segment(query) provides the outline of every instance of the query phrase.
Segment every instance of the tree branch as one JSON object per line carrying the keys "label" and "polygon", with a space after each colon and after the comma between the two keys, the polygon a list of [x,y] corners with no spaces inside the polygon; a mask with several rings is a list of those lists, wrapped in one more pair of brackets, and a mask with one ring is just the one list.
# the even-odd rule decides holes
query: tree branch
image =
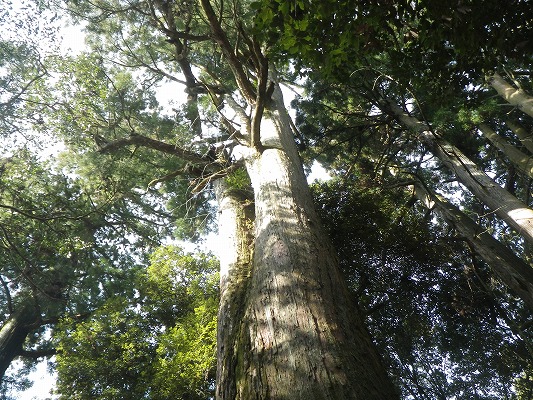
{"label": "tree branch", "polygon": [[533,117],[533,97],[529,96],[526,92],[521,89],[517,89],[512,86],[503,79],[499,74],[496,73],[488,78],[488,83],[497,91],[499,95],[503,98],[510,104],[518,108],[525,113]]}
{"label": "tree branch", "polygon": [[253,44],[253,50],[259,64],[258,85],[254,112],[252,116],[251,127],[251,146],[259,150],[261,146],[260,137],[260,126],[265,106],[268,100],[268,93],[271,92],[270,88],[267,89],[268,77],[268,61],[262,53],[258,43],[254,39]]}
{"label": "tree branch", "polygon": [[179,147],[175,145],[170,144],[144,136],[136,134],[131,134],[130,136],[107,143],[100,147],[99,152],[103,154],[110,153],[127,146],[134,145],[141,146],[179,157],[183,160],[201,164],[208,164],[214,161],[199,154]]}
{"label": "tree branch", "polygon": [[222,52],[225,57],[234,76],[237,84],[243,95],[250,104],[254,104],[256,100],[255,90],[252,84],[249,80],[244,70],[241,62],[233,51],[232,47],[213,9],[209,0],[201,0],[202,7],[207,17],[214,39],[220,47]]}
{"label": "tree branch", "polygon": [[174,171],[159,178],[156,178],[149,182],[147,186],[150,187],[155,185],[158,183],[164,182],[173,179],[178,176],[188,176],[201,177],[206,174],[204,174],[204,170],[187,164],[184,168]]}
{"label": "tree branch", "polygon": [[54,355],[59,354],[58,353],[57,349],[43,349],[41,350],[21,350],[18,355],[25,358],[36,359],[44,357],[50,357]]}
{"label": "tree branch", "polygon": [[13,306],[11,294],[8,286],[2,276],[0,276],[0,282],[5,291],[6,295],[7,308],[10,314],[13,313]]}
{"label": "tree branch", "polygon": [[28,82],[23,86],[19,92],[15,94],[5,102],[0,102],[0,106],[7,106],[13,104],[23,96],[34,82],[35,82],[46,75],[48,75],[46,71],[41,74],[39,74],[34,77]]}

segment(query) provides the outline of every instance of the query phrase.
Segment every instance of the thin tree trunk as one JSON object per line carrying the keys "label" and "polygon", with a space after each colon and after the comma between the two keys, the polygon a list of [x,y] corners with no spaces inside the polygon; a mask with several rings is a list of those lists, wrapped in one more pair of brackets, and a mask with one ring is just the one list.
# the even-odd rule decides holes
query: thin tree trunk
{"label": "thin tree trunk", "polygon": [[241,292],[245,303],[243,321],[234,321],[241,326],[230,329],[230,333],[240,329],[238,339],[233,348],[233,363],[223,363],[228,367],[219,378],[228,386],[231,379],[235,380],[236,395],[222,387],[218,394],[219,399],[303,399],[307,400],[320,399],[399,399],[396,391],[388,377],[357,308],[352,302],[344,279],[340,274],[335,253],[320,226],[293,139],[287,114],[278,87],[276,91],[275,108],[271,108],[261,125],[261,151],[257,150],[247,160],[247,167],[255,194],[255,242],[251,275],[245,294]]}
{"label": "thin tree trunk", "polygon": [[491,128],[487,124],[481,123],[479,128],[483,135],[508,158],[515,167],[531,178],[533,178],[533,159],[519,150],[499,135]]}
{"label": "thin tree trunk", "polygon": [[502,281],[505,284],[512,290],[533,310],[533,268],[523,260],[517,256],[507,247],[493,237],[482,227],[477,224],[470,218],[456,207],[435,194],[430,192],[420,184],[415,184],[415,195],[428,209],[433,209],[438,213],[453,226],[491,268]]}
{"label": "thin tree trunk", "polygon": [[220,262],[220,299],[218,317],[217,348],[217,383],[216,396],[220,399],[237,399],[237,389],[234,374],[237,367],[238,357],[238,345],[241,333],[241,322],[244,318],[245,304],[252,266],[253,230],[254,213],[253,194],[245,191],[233,188],[223,178],[213,182],[218,205],[218,214],[219,235],[224,246],[220,250],[219,258]]}
{"label": "thin tree trunk", "polygon": [[529,132],[522,126],[516,122],[511,120],[506,120],[505,122],[507,125],[515,134],[527,150],[531,153],[533,153],[533,133]]}
{"label": "thin tree trunk", "polygon": [[533,117],[533,98],[527,94],[521,89],[517,89],[505,81],[499,74],[496,73],[489,78],[489,84],[497,91],[499,95],[503,98],[510,104],[518,108],[525,113]]}
{"label": "thin tree trunk", "polygon": [[427,124],[421,122],[407,114],[394,103],[388,102],[387,107],[405,126],[417,132],[428,149],[447,167],[456,175],[457,179],[471,191],[477,198],[491,209],[496,215],[519,233],[528,243],[533,244],[533,211],[525,204],[501,187],[481,170],[457,148],[436,135]]}
{"label": "thin tree trunk", "polygon": [[34,306],[28,305],[17,309],[4,323],[0,329],[0,380],[2,380],[7,369],[15,358],[21,354],[23,349],[22,346],[32,329],[31,325],[37,321],[38,315]]}

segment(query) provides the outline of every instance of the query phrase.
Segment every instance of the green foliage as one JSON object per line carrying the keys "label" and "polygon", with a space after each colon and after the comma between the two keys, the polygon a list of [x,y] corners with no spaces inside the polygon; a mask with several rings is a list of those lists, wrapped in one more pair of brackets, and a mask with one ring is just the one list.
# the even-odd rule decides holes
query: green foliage
{"label": "green foliage", "polygon": [[[133,235],[128,236],[131,242],[120,241],[119,247],[113,247],[118,242],[113,236],[119,233],[122,239],[131,232],[120,225],[125,222],[116,214],[105,214],[111,210],[120,211],[120,207],[101,192],[93,192],[89,195],[79,177],[65,175],[56,169],[52,162],[44,162],[27,150],[21,150],[0,161],[0,274],[0,279],[2,286],[0,298],[0,326],[22,309],[28,309],[27,314],[36,316],[29,323],[32,328],[28,330],[24,350],[35,350],[52,355],[53,343],[49,340],[56,321],[67,315],[83,315],[95,309],[108,298],[118,292],[133,293],[129,283],[137,262]],[[27,368],[18,372],[18,382],[37,360],[30,357],[25,359]],[[109,229],[107,218],[114,218],[116,229]],[[4,380],[2,384],[9,384],[10,378]]]}
{"label": "green foliage", "polygon": [[185,253],[175,246],[166,246],[158,249],[152,254],[150,267],[136,277],[136,292],[132,296],[120,295],[110,300],[87,320],[81,322],[71,318],[63,321],[57,338],[59,353],[57,357],[58,382],[56,392],[64,399],[88,399],[97,397],[103,399],[205,399],[211,394],[213,387],[216,341],[216,317],[218,301],[218,279],[216,262],[209,255]]}
{"label": "green foliage", "polygon": [[[519,331],[518,327],[527,325],[530,319],[529,312],[498,284],[486,266],[470,254],[469,250],[458,238],[454,238],[441,222],[421,218],[420,212],[407,207],[410,197],[400,188],[385,190],[358,169],[353,180],[334,180],[313,186],[319,213],[338,252],[342,268],[367,317],[370,329],[396,381],[406,398],[447,398],[470,399],[474,392],[479,399],[498,399],[512,396],[512,382],[516,375],[523,374],[526,378],[531,365],[530,335]],[[520,381],[527,387],[527,378]]]}
{"label": "green foliage", "polygon": [[171,399],[175,398],[180,399],[191,398],[205,399],[213,392],[214,382],[214,368],[216,361],[216,315],[218,303],[213,299],[195,308],[193,312],[188,314],[181,323],[171,328],[161,335],[159,346],[156,351],[154,384],[154,390],[157,394],[153,398]]}
{"label": "green foliage", "polygon": [[[147,271],[147,278],[142,286],[146,292],[145,306],[154,306],[152,314],[162,321],[169,317],[169,321],[174,321],[181,316],[185,315],[204,303],[204,299],[217,297],[218,289],[218,279],[216,275],[216,263],[212,257],[202,254],[184,253],[180,248],[172,246],[165,246],[157,249],[150,257],[150,265]],[[194,302],[198,300],[202,300],[198,305]]]}
{"label": "green foliage", "polygon": [[40,1],[28,0],[0,0],[0,72],[0,138],[2,142],[0,153],[14,151],[30,142],[32,146],[37,147],[48,144],[46,138],[41,137],[28,129],[31,125],[37,125],[43,123],[43,103],[31,104],[31,99],[38,90],[44,79],[48,76],[47,63],[48,58],[58,52],[58,31],[61,25],[58,16],[45,7]]}
{"label": "green foliage", "polygon": [[517,392],[516,399],[521,400],[530,398],[533,394],[533,384],[531,375],[530,371],[522,375],[516,379],[516,384]]}
{"label": "green foliage", "polygon": [[[2,275],[11,290],[17,294],[17,299],[32,296],[35,290],[47,292],[55,290],[59,292],[51,296],[57,300],[62,299],[66,292],[70,292],[69,300],[76,302],[77,287],[86,283],[78,278],[93,269],[99,269],[106,264],[106,248],[95,245],[99,240],[99,230],[104,222],[91,201],[83,192],[79,182],[61,174],[48,171],[50,166],[39,162],[35,157],[26,151],[22,151],[4,160],[1,176],[2,184],[2,192],[0,196],[0,225],[2,233]],[[127,265],[127,257],[123,257],[124,265]],[[57,315],[51,311],[51,316]],[[98,201],[96,195],[93,200]]]}
{"label": "green foliage", "polygon": [[[72,58],[50,57],[41,60],[32,43],[0,38],[0,136],[30,127],[42,137],[52,134],[66,143],[68,150],[61,159],[61,174],[23,154],[3,164],[0,214],[2,277],[14,298],[0,297],[4,321],[11,306],[31,301],[39,303],[43,317],[64,318],[55,338],[61,352],[57,360],[61,398],[143,399],[192,398],[204,399],[212,395],[217,285],[211,258],[188,255],[171,246],[155,250],[147,270],[137,267],[167,233],[196,239],[211,224],[210,192],[192,193],[196,177],[183,159],[133,144],[105,154],[105,145],[140,135],[204,155],[209,149],[208,141],[229,134],[216,123],[219,116],[204,88],[210,85],[227,94],[237,90],[231,73],[195,1],[169,1],[69,0],[67,7],[76,20],[87,23],[88,53]],[[481,85],[486,73],[509,65],[529,75],[531,68],[531,5],[529,1],[394,1],[384,0],[214,2],[235,54],[245,63],[255,62],[246,33],[251,24],[278,70],[294,67],[290,79],[309,77],[306,96],[299,104],[299,145],[306,147],[305,158],[326,162],[347,179],[315,188],[319,211],[338,249],[343,270],[366,315],[371,329],[394,376],[407,398],[512,398],[509,385],[515,380],[518,394],[525,397],[531,389],[530,313],[491,276],[490,272],[451,231],[424,212],[403,207],[410,200],[403,190],[385,190],[386,185],[398,185],[398,177],[421,176],[444,192],[449,175],[424,160],[427,155],[415,136],[402,130],[376,109],[381,96],[414,103],[413,113],[433,126],[501,180],[506,167],[475,133],[475,125],[487,118],[502,116],[502,108]],[[157,103],[154,88],[166,79],[190,79],[184,59],[201,72],[191,79],[195,85],[186,95],[199,101],[170,112]],[[226,178],[236,190],[248,189],[249,179],[241,169]],[[28,345],[43,345],[43,329],[31,336]],[[184,37],[182,49],[165,29],[175,29]],[[200,139],[196,125],[201,118],[209,133]],[[53,78],[45,84],[37,78],[46,72]],[[486,214],[465,201],[471,213]],[[529,195],[529,186],[521,185],[521,193]],[[180,18],[167,20],[174,10]],[[505,231],[497,222],[490,227]],[[0,6],[0,19],[7,14]]]}
{"label": "green foliage", "polygon": [[[141,146],[125,146],[109,153],[100,150],[114,141],[127,140],[133,135],[141,135],[162,143],[179,146],[190,141],[193,136],[186,118],[186,112],[178,110],[169,116],[157,102],[153,88],[153,77],[134,77],[122,68],[108,66],[100,53],[83,54],[76,58],[58,58],[51,67],[61,78],[40,89],[38,103],[61,103],[60,107],[47,108],[43,123],[34,128],[44,135],[55,134],[67,145],[67,151],[61,155],[61,167],[72,173],[83,176],[90,190],[105,191],[116,198],[122,198],[129,208],[131,216],[139,219],[148,218],[154,223],[152,228],[159,230],[158,235],[169,235],[174,233],[176,237],[194,239],[206,230],[211,218],[211,207],[207,201],[211,196],[210,192],[192,193],[193,181],[184,161],[172,155]],[[177,180],[164,178],[178,171],[184,171]],[[168,221],[169,217],[173,219],[174,225]],[[150,235],[142,234],[147,239]]]}
{"label": "green foliage", "polygon": [[435,0],[414,2],[353,0],[312,2],[277,0],[266,0],[254,4],[259,11],[256,21],[257,31],[271,46],[272,57],[289,58],[303,71],[320,75],[319,79],[366,86],[368,91],[374,89],[379,80],[392,78],[394,85],[399,84],[402,97],[408,88],[424,108],[425,117],[431,118],[430,110],[446,107],[450,100],[461,95],[465,87],[482,85],[487,73],[515,64],[523,71],[531,71],[531,53],[533,44],[530,39],[533,29],[530,23],[515,23],[510,21],[532,21],[532,10],[528,1],[504,2],[497,0],[454,1],[445,3]]}
{"label": "green foliage", "polygon": [[225,178],[228,185],[230,188],[238,190],[248,190],[251,184],[250,179],[245,169],[240,168],[236,170],[231,173]]}
{"label": "green foliage", "polygon": [[[62,338],[58,346],[60,353],[57,357],[57,370],[59,375],[58,392],[62,394],[63,398],[75,398],[84,399],[95,398],[110,399],[121,398],[125,393],[125,398],[138,399],[145,398],[145,381],[153,372],[147,369],[154,353],[151,343],[154,339],[151,334],[145,332],[142,319],[121,299],[115,299],[109,301],[94,314],[89,321],[79,324]],[[114,384],[113,378],[120,379],[120,385]],[[128,393],[121,392],[121,385]],[[94,374],[97,369],[100,379]],[[67,319],[63,324],[68,325]],[[66,362],[70,364],[65,367]]]}
{"label": "green foliage", "polygon": [[46,123],[40,130],[53,128],[72,149],[84,152],[89,148],[94,148],[94,140],[99,147],[109,141],[126,137],[133,133],[143,133],[147,130],[153,131],[161,139],[172,135],[172,124],[157,115],[158,108],[153,91],[146,82],[134,79],[131,74],[119,68],[107,68],[100,54],[83,54],[73,59],[59,58],[55,60],[55,64],[50,66],[61,77],[54,85],[45,89],[49,92],[41,95],[50,102],[60,100],[64,106],[48,110]]}
{"label": "green foliage", "polygon": [[24,109],[24,100],[33,92],[37,82],[46,72],[39,60],[39,56],[36,50],[27,45],[5,41],[0,38],[0,137],[4,144],[1,152],[9,151],[12,148],[17,148],[21,140],[14,135],[22,130],[31,120],[40,121],[40,115]]}
{"label": "green foliage", "polygon": [[[396,274],[408,277],[416,274],[415,269],[449,258],[448,250],[432,236],[431,225],[404,206],[409,203],[408,194],[400,188],[393,190],[385,190],[359,170],[354,173],[358,177],[344,181],[337,179],[313,185],[313,189],[318,210],[341,258],[341,265],[353,284],[354,290],[359,291],[366,288],[358,286],[369,282],[362,275],[377,273],[381,275],[380,280],[387,281],[383,274]],[[379,302],[379,298],[359,299],[365,308],[371,308]],[[392,280],[389,284],[394,287]]]}

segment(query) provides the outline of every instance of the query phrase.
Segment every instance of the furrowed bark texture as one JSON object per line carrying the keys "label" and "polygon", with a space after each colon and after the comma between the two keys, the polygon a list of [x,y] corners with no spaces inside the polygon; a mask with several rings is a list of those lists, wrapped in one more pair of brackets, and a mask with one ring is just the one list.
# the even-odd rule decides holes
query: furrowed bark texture
{"label": "furrowed bark texture", "polygon": [[234,378],[241,334],[241,322],[244,317],[245,304],[252,264],[253,230],[254,211],[253,196],[245,191],[235,189],[226,183],[226,179],[219,179],[213,183],[218,204],[218,215],[219,234],[224,245],[220,252],[220,299],[218,317],[217,348],[217,398],[230,399],[235,399],[237,395],[236,382]]}
{"label": "furrowed bark texture", "polygon": [[34,307],[31,306],[22,307],[13,313],[7,321],[2,326],[0,330],[0,381],[4,378],[4,374],[11,363],[22,351],[22,346],[26,338],[32,329],[30,325],[36,322],[38,315]]}
{"label": "furrowed bark texture", "polygon": [[407,127],[417,132],[421,140],[432,153],[448,168],[454,173],[458,180],[463,184],[482,202],[500,218],[519,233],[529,244],[533,244],[533,211],[525,204],[500,186],[480,169],[457,148],[436,135],[427,125],[408,115],[395,104],[388,102],[387,106],[398,119],[402,123]]}
{"label": "furrowed bark texture", "polygon": [[245,304],[244,313],[233,355],[236,358],[224,373],[232,375],[227,380],[235,379],[236,394],[223,386],[218,393],[218,399],[303,399],[307,400],[320,399],[399,399],[396,391],[385,371],[357,308],[351,301],[345,282],[338,269],[336,256],[320,226],[293,139],[287,114],[278,88],[274,101],[261,125],[261,151],[257,151],[247,159],[247,167],[255,194],[255,239],[253,266],[245,294],[238,292]]}
{"label": "furrowed bark texture", "polygon": [[457,230],[472,247],[477,254],[486,262],[500,279],[512,290],[533,310],[533,268],[520,258],[514,254],[511,250],[493,237],[482,227],[477,224],[470,218],[456,207],[440,198],[436,195],[427,191],[421,184],[415,184],[415,195],[428,209],[434,209]]}

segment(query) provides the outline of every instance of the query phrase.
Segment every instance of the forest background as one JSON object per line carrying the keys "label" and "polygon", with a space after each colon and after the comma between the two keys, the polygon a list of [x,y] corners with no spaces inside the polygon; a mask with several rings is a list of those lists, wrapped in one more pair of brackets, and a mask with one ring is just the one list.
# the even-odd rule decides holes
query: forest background
{"label": "forest background", "polygon": [[[0,78],[2,154],[0,169],[1,308],[0,349],[3,397],[8,398],[31,383],[23,378],[40,359],[46,358],[57,375],[55,398],[249,398],[250,392],[262,398],[528,399],[533,393],[531,332],[533,299],[531,181],[533,94],[531,79],[533,13],[530,1],[454,1],[445,5],[435,1],[232,1],[75,1],[3,2]],[[67,19],[86,28],[85,52],[60,53],[60,28]],[[179,248],[177,239],[195,242],[218,228],[224,248],[219,257]],[[303,173],[319,160],[334,179],[307,188]],[[296,89],[294,122],[289,120],[279,87]],[[63,150],[43,160],[42,151],[53,144]],[[24,361],[24,369],[4,374],[16,358]]]}

